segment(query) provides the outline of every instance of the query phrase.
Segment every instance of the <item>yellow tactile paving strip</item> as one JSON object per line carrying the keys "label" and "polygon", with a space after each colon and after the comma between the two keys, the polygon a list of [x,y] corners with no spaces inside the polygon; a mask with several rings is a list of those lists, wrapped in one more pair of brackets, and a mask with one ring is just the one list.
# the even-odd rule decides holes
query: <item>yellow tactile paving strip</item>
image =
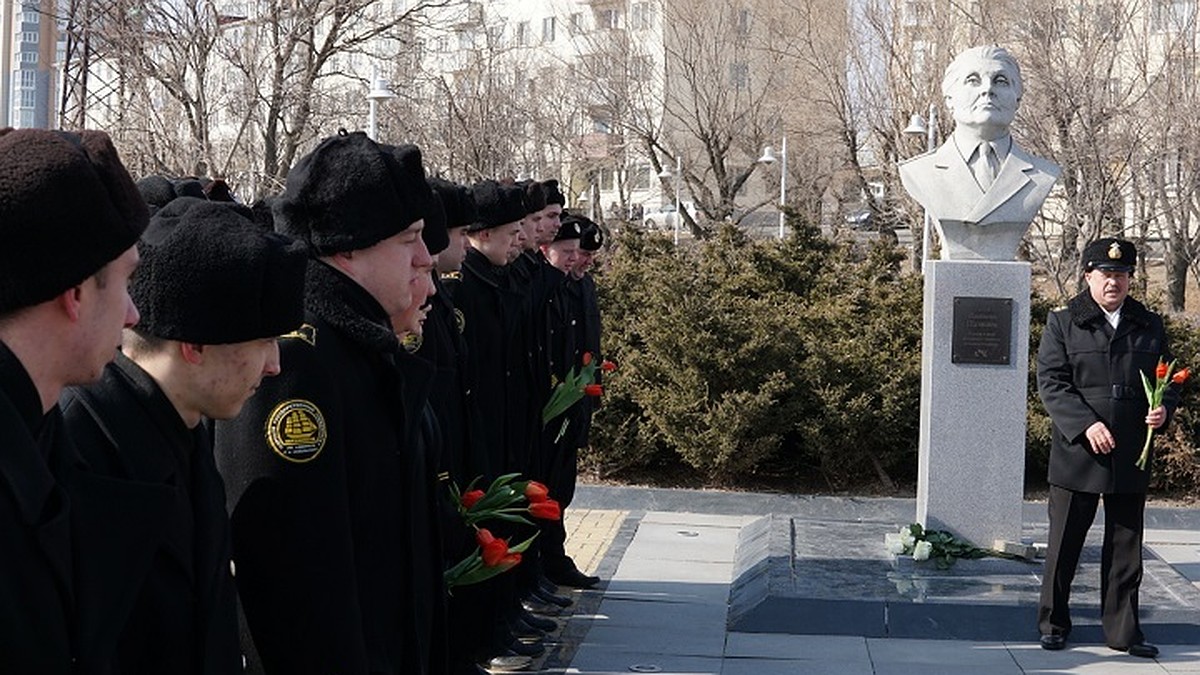
{"label": "yellow tactile paving strip", "polygon": [[578,569],[586,574],[594,574],[628,514],[628,511],[580,509],[568,508],[564,514],[564,525],[566,533],[565,551],[575,562]]}

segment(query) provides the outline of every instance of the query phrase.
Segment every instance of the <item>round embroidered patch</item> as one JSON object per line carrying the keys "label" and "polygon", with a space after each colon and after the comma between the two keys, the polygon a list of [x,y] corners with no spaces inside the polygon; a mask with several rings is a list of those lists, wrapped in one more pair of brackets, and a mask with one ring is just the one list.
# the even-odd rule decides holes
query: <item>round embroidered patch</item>
{"label": "round embroidered patch", "polygon": [[400,340],[402,346],[408,354],[415,354],[420,349],[423,344],[423,335],[419,334],[407,333]]}
{"label": "round embroidered patch", "polygon": [[268,443],[276,453],[286,460],[297,463],[304,463],[315,459],[324,447],[327,435],[327,430],[324,418],[318,407],[309,401],[300,399],[292,399],[280,403],[271,413],[266,423],[265,435]]}

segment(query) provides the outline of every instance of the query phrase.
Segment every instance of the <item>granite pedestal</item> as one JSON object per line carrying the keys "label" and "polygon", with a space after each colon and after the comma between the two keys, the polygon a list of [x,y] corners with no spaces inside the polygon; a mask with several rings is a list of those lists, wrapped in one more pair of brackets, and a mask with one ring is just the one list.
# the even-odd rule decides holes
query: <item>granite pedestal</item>
{"label": "granite pedestal", "polygon": [[925,270],[919,458],[916,521],[928,528],[948,530],[982,547],[992,547],[995,541],[1018,542],[1021,535],[1029,345],[1030,267],[1027,263],[979,261],[928,261]]}

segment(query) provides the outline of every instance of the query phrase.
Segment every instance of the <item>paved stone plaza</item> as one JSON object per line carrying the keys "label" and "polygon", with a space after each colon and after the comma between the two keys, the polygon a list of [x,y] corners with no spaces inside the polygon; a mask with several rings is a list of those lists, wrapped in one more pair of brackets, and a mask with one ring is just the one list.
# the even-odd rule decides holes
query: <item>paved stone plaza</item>
{"label": "paved stone plaza", "polygon": [[[1191,638],[1200,623],[1200,611],[1193,604],[1200,595],[1200,514],[1188,509],[1148,509],[1144,620],[1148,639],[1163,650],[1157,660],[1140,660],[1105,648],[1095,627],[1096,555],[1091,540],[1076,585],[1079,629],[1065,652],[1046,652],[1037,646],[1031,602],[1040,578],[1040,565],[1005,561],[962,561],[949,574],[904,560],[892,566],[882,552],[882,534],[913,519],[914,500],[821,497],[581,486],[567,518],[569,548],[583,569],[606,579],[598,589],[582,593],[543,664],[543,671],[596,675],[637,672],[723,675],[937,673],[1132,673],[1200,672],[1200,641]],[[739,629],[739,593],[745,593],[755,527],[768,537],[782,530],[796,536],[787,562],[777,561],[804,593],[777,609],[793,619]],[[938,620],[974,639],[925,639],[895,637],[845,609],[885,598],[893,608],[948,605],[963,613]],[[1027,537],[1045,529],[1045,504],[1025,503],[1023,515]],[[844,575],[842,586],[824,584],[820,576]],[[990,630],[1023,636],[982,638]],[[857,623],[863,626],[857,635],[841,634]],[[913,625],[931,621],[914,614]],[[853,560],[867,563],[856,572]],[[1004,579],[989,586],[992,574]]]}

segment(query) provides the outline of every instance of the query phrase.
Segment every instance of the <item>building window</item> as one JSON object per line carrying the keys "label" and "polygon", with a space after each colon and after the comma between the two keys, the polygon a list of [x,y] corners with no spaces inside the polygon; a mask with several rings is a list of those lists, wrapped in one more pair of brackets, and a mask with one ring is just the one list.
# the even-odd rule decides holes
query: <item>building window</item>
{"label": "building window", "polygon": [[599,175],[599,180],[598,182],[600,190],[608,191],[613,189],[613,183],[614,173],[612,169],[605,168],[600,170]]}
{"label": "building window", "polygon": [[20,62],[26,64],[37,64],[39,61],[39,56],[37,52],[20,52]]}
{"label": "building window", "polygon": [[468,30],[461,30],[457,32],[458,49],[463,50],[469,50],[474,48],[474,36],[472,31]]}
{"label": "building window", "polygon": [[517,24],[515,40],[517,46],[528,46],[529,36],[529,21],[522,21]]}
{"label": "building window", "polygon": [[1176,31],[1190,25],[1194,18],[1196,6],[1195,0],[1152,0],[1151,9],[1151,28],[1156,31]]}
{"label": "building window", "polygon": [[29,69],[20,70],[20,87],[32,89],[36,87],[37,71]]}
{"label": "building window", "polygon": [[497,24],[489,27],[487,30],[489,46],[496,47],[502,46],[504,37],[504,24]]}
{"label": "building window", "polygon": [[574,36],[582,33],[582,14],[577,12],[571,14],[569,17],[568,31],[570,35]]}
{"label": "building window", "polygon": [[20,107],[32,109],[36,106],[36,90],[32,89],[20,89]]}
{"label": "building window", "polygon": [[597,11],[597,28],[606,30],[619,28],[619,13],[617,9],[610,8]]}
{"label": "building window", "polygon": [[650,177],[651,173],[649,165],[640,165],[633,168],[630,172],[630,187],[634,190],[649,190],[651,183]]}
{"label": "building window", "polygon": [[35,126],[34,115],[34,110],[20,110],[18,113],[18,127],[23,128],[32,128]]}
{"label": "building window", "polygon": [[632,3],[630,15],[630,28],[636,30],[645,30],[651,28],[653,23],[653,7],[651,3],[645,1]]}
{"label": "building window", "polygon": [[26,24],[31,24],[36,25],[40,23],[40,14],[35,10],[26,9],[21,12],[21,21]]}
{"label": "building window", "polygon": [[545,43],[555,41],[556,35],[556,18],[551,16],[552,17],[544,17],[542,24],[542,42]]}
{"label": "building window", "polygon": [[744,62],[738,62],[730,65],[730,82],[736,89],[743,89],[747,87],[748,83],[748,64]]}
{"label": "building window", "polygon": [[21,41],[25,43],[35,44],[39,42],[39,33],[35,31],[23,31],[21,34]]}
{"label": "building window", "polygon": [[743,8],[736,11],[735,18],[735,30],[738,35],[743,36],[748,35],[750,31],[751,13],[749,9]]}
{"label": "building window", "polygon": [[917,27],[927,25],[931,16],[931,12],[929,3],[922,0],[906,0],[903,5],[902,10],[902,22],[904,26],[911,27]]}
{"label": "building window", "polygon": [[633,79],[637,81],[646,81],[651,79],[653,71],[653,62],[651,58],[647,56],[635,56],[630,63],[630,74]]}

